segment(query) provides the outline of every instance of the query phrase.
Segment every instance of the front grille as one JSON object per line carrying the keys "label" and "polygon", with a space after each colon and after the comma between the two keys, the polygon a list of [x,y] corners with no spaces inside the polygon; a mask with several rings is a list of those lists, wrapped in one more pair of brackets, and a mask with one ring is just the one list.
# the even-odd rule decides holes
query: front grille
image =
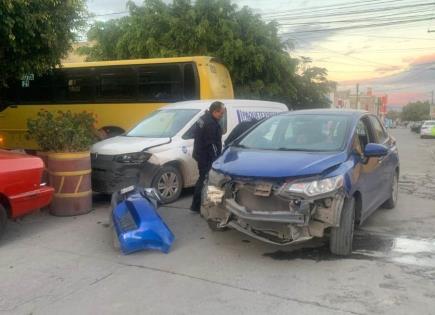
{"label": "front grille", "polygon": [[255,195],[255,184],[237,184],[235,187],[236,191],[235,196],[235,201],[240,205],[245,207],[249,211],[263,211],[267,212],[280,211],[286,211],[290,212],[290,204],[291,200],[285,199],[275,194],[276,189],[272,189],[271,195],[266,197],[260,196]]}

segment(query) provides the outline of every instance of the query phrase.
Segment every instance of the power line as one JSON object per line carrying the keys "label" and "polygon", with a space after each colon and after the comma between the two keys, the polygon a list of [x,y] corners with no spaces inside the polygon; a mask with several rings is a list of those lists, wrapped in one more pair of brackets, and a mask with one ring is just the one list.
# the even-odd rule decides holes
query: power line
{"label": "power line", "polygon": [[280,35],[295,34],[314,33],[323,32],[338,31],[356,29],[379,27],[389,26],[403,24],[415,23],[417,22],[433,20],[435,19],[435,17],[431,17],[429,18],[425,18],[402,21],[390,22],[381,23],[377,23],[361,25],[348,26],[342,27],[329,28],[306,30],[296,30],[292,32],[288,32],[280,33]]}
{"label": "power line", "polygon": [[[320,14],[316,15],[316,14],[312,15],[310,14],[306,15],[296,14],[289,14],[279,17],[281,20],[292,19],[290,20],[310,19],[330,17],[344,16],[355,15],[360,15],[369,13],[373,13],[391,11],[422,7],[433,6],[435,5],[435,3],[415,3],[413,4],[403,5],[387,7],[381,7],[359,10],[353,11],[349,11],[335,12],[331,14]],[[397,1],[392,1],[395,2]]]}
{"label": "power line", "polygon": [[[356,57],[352,56],[349,56],[345,54],[328,48],[321,46],[317,44],[316,45],[316,46],[325,50],[330,51],[336,54],[342,55],[347,57],[353,59],[360,61],[361,61],[372,64],[384,66],[391,66],[393,65],[389,65],[372,61],[361,58]],[[297,40],[306,42],[308,42],[302,39],[298,39]]]}
{"label": "power line", "polygon": [[[385,17],[395,17],[397,22],[399,19],[404,21],[408,19],[417,18],[429,17],[433,17],[433,14],[429,13],[421,14],[425,11],[415,11],[416,14],[412,14],[402,15],[405,13],[394,14],[380,15],[376,17],[366,17],[350,19],[339,20],[317,21],[314,23],[318,25],[327,24],[352,23],[374,21],[387,21],[391,19],[386,20]],[[280,26],[294,26],[313,25],[313,22],[303,22],[299,23],[279,23]]]}
{"label": "power line", "polygon": [[336,12],[337,10],[348,9],[358,7],[366,7],[370,5],[370,3],[374,3],[376,5],[395,2],[396,3],[402,0],[390,0],[388,1],[370,0],[367,1],[362,1],[358,4],[352,4],[348,5],[338,4],[326,6],[321,6],[304,8],[287,10],[276,13],[269,13],[262,14],[263,17],[268,18],[276,16],[276,17],[280,17],[284,15],[288,15],[290,13],[295,14],[299,14],[307,11],[310,13],[325,12],[332,11]]}

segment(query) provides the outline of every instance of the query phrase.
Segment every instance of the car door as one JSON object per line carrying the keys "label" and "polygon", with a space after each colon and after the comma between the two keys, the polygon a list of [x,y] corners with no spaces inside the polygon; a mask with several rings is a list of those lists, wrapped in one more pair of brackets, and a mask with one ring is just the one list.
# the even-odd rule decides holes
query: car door
{"label": "car door", "polygon": [[357,150],[360,155],[359,163],[356,166],[356,172],[358,175],[358,180],[357,187],[361,193],[362,201],[362,207],[361,220],[363,220],[373,211],[377,208],[379,203],[383,197],[379,192],[382,188],[383,183],[382,176],[382,168],[379,163],[379,158],[375,157],[368,158],[364,156],[365,145],[375,142],[374,135],[372,131],[371,123],[369,117],[365,116],[359,120],[356,130],[355,135],[359,143],[356,145],[360,146]]}
{"label": "car door", "polygon": [[382,197],[380,201],[381,204],[389,198],[391,191],[391,187],[395,170],[397,166],[397,149],[396,142],[390,137],[381,123],[377,117],[373,115],[369,116],[374,136],[374,140],[376,143],[385,145],[388,149],[388,153],[386,156],[379,158],[379,165],[381,169],[382,175],[382,183],[380,193],[382,190]]}

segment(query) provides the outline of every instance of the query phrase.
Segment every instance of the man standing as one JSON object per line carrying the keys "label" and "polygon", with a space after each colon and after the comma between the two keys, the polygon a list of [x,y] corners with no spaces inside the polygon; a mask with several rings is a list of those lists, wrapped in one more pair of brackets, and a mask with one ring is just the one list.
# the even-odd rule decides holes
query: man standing
{"label": "man standing", "polygon": [[225,113],[225,107],[222,102],[216,101],[211,104],[208,111],[200,118],[196,124],[193,153],[193,158],[197,161],[199,174],[198,180],[196,184],[191,207],[191,211],[199,213],[201,206],[201,197],[205,179],[211,168],[212,164],[219,156],[222,150],[222,129],[219,122],[223,117]]}

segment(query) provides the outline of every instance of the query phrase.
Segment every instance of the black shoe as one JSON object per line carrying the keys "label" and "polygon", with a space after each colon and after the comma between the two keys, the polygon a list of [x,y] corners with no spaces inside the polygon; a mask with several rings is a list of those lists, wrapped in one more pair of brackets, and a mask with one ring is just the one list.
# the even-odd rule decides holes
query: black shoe
{"label": "black shoe", "polygon": [[190,211],[195,214],[199,214],[200,212],[200,210],[198,209],[196,209],[192,207],[191,206]]}

